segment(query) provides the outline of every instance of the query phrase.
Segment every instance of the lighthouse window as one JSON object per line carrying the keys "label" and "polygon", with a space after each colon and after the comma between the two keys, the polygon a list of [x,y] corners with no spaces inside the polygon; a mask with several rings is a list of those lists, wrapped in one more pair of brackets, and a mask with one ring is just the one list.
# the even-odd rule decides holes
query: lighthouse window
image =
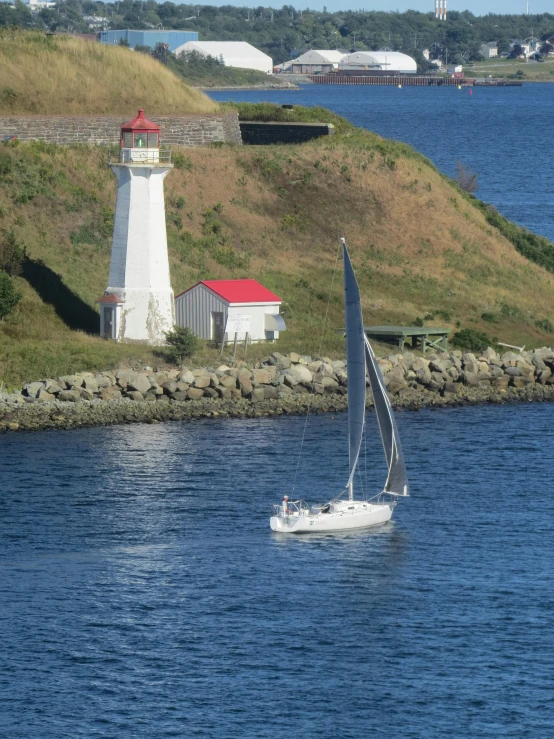
{"label": "lighthouse window", "polygon": [[124,133],[123,134],[123,147],[126,148],[132,148],[132,133],[130,132],[126,132]]}
{"label": "lighthouse window", "polygon": [[158,148],[159,145],[158,140],[158,134],[156,133],[149,133],[148,136],[148,148]]}
{"label": "lighthouse window", "polygon": [[144,133],[135,133],[134,138],[134,144],[135,148],[146,148],[147,144],[147,135]]}

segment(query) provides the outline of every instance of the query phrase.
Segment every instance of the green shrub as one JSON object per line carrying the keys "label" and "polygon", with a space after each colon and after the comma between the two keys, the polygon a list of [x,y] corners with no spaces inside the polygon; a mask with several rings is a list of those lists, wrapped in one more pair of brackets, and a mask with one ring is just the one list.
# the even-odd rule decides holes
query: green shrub
{"label": "green shrub", "polygon": [[175,168],[187,171],[191,171],[193,168],[192,160],[188,157],[179,152],[172,152],[172,162]]}
{"label": "green shrub", "polygon": [[471,351],[480,352],[484,351],[490,346],[496,343],[495,339],[490,339],[484,332],[480,332],[469,328],[467,328],[455,333],[452,338],[452,344],[457,347],[467,349]]}
{"label": "green shrub", "polygon": [[184,358],[190,356],[195,353],[198,347],[198,337],[194,334],[190,328],[175,326],[173,331],[165,333],[167,343],[170,347],[169,354],[172,360],[177,363],[181,363]]}
{"label": "green shrub", "polygon": [[491,323],[498,323],[498,315],[492,312],[483,312],[481,316],[482,320]]}
{"label": "green shrub", "polygon": [[421,317],[417,317],[413,322],[413,325],[416,327],[423,327],[424,325],[424,321]]}
{"label": "green shrub", "polygon": [[539,319],[535,321],[535,326],[541,330],[545,332],[550,334],[554,334],[554,323],[548,319]]}
{"label": "green shrub", "polygon": [[18,291],[17,291],[11,278],[6,272],[0,270],[0,320],[2,320],[11,313],[22,298],[22,294]]}
{"label": "green shrub", "polygon": [[505,303],[501,304],[501,315],[505,318],[517,321],[524,322],[527,320],[527,316],[525,314],[521,309],[516,306]]}

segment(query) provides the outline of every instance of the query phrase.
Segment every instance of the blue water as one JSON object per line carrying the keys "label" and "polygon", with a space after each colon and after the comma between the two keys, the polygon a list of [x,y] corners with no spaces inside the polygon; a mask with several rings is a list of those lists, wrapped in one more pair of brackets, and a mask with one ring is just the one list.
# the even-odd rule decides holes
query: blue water
{"label": "blue water", "polygon": [[[0,623],[0,736],[4,739],[215,737],[227,739],[258,737],[397,738],[491,737],[544,738],[554,736],[553,622],[554,618],[554,493],[552,483],[554,403],[404,413],[398,416],[414,495],[398,505],[393,524],[360,534],[283,538],[268,531],[269,509],[292,484],[304,419],[202,421],[0,436]],[[314,501],[333,495],[346,480],[345,414],[310,419],[296,490]],[[385,478],[381,450],[371,443],[362,458],[375,491]],[[370,413],[369,438],[378,433]]]}
{"label": "blue water", "polygon": [[297,91],[230,91],[209,93],[215,100],[262,101],[308,105],[322,105],[349,119],[354,124],[368,128],[385,137],[397,139],[408,143],[427,156],[446,174],[455,177],[458,160],[477,174],[480,187],[476,195],[499,209],[506,217],[554,241],[554,189],[551,185],[552,153],[554,138],[554,84],[530,83],[518,88],[474,88],[471,95],[468,89],[440,88],[309,85]]}

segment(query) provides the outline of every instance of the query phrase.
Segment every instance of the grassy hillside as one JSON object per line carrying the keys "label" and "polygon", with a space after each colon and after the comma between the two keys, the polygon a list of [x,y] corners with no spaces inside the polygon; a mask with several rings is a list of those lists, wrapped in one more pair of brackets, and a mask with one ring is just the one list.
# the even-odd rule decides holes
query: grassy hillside
{"label": "grassy hillside", "polygon": [[480,62],[476,62],[465,67],[465,72],[468,77],[486,77],[490,76],[494,77],[510,79],[518,78],[529,81],[535,81],[540,82],[545,81],[550,82],[554,81],[554,58],[546,58],[540,62],[494,58]]}
{"label": "grassy hillside", "polygon": [[276,77],[257,70],[233,67],[228,67],[212,57],[203,57],[199,54],[193,53],[178,58],[171,54],[168,59],[168,68],[183,79],[187,84],[202,88],[268,86],[279,86],[279,81]]}
{"label": "grassy hillside", "polygon": [[[176,294],[200,279],[252,276],[282,296],[288,329],[278,347],[282,350],[343,352],[343,340],[334,330],[343,324],[341,269],[337,266],[338,238],[346,235],[360,283],[366,324],[412,324],[418,317],[430,325],[474,328],[512,344],[541,345],[554,343],[554,273],[528,259],[515,247],[527,244],[530,235],[481,207],[409,147],[343,123],[338,135],[301,146],[251,147],[221,146],[175,152],[176,167],[165,180],[172,281]],[[10,242],[26,252],[22,274],[15,279],[25,296],[13,315],[0,324],[0,378],[9,383],[88,368],[107,368],[134,357],[150,363],[159,361],[148,348],[110,344],[88,334],[98,328],[95,302],[107,285],[116,181],[106,165],[104,148],[15,143],[0,145],[0,245]],[[541,256],[554,254],[554,246],[541,239]],[[330,294],[328,329],[322,337],[323,319]]]}
{"label": "grassy hillside", "polygon": [[201,92],[190,88],[176,75],[151,57],[120,47],[112,47],[75,38],[59,36],[47,36],[42,32],[24,32],[0,27],[0,114],[118,114],[125,115],[139,107],[145,108],[150,114],[163,113],[208,113],[217,110],[217,105]]}

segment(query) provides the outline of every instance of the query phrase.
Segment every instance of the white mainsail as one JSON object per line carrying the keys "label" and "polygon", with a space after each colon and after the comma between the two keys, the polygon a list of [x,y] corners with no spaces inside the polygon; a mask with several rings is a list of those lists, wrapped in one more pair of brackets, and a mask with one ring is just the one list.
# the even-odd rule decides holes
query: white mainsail
{"label": "white mainsail", "polygon": [[352,495],[352,484],[360,453],[365,420],[366,370],[368,375],[373,396],[375,409],[386,459],[389,469],[384,491],[394,495],[409,496],[407,474],[402,449],[392,409],[381,372],[375,356],[364,330],[359,289],[344,239],[342,239],[343,251],[346,325],[346,347],[348,379],[349,455],[350,460],[348,485],[350,498]]}
{"label": "white mainsail", "polygon": [[349,476],[347,485],[350,497],[352,497],[352,484],[358,461],[362,441],[365,419],[366,365],[364,342],[364,332],[359,289],[346,246],[345,240],[342,238],[343,252],[346,331],[346,354],[348,378],[348,415],[349,437]]}

